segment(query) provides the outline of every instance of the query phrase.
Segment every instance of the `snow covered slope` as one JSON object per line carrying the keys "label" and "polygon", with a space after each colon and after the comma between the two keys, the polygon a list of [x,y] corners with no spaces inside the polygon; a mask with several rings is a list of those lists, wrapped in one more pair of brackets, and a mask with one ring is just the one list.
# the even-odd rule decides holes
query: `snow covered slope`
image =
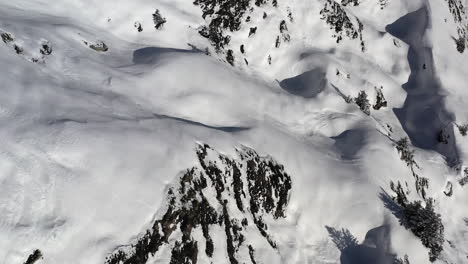
{"label": "snow covered slope", "polygon": [[468,81],[468,19],[467,0],[195,0],[150,0],[118,1],[65,0],[53,2],[42,0],[0,0],[0,59],[2,63],[0,109],[0,263],[14,264],[105,263],[111,264],[198,263],[468,263],[468,138],[467,85]]}

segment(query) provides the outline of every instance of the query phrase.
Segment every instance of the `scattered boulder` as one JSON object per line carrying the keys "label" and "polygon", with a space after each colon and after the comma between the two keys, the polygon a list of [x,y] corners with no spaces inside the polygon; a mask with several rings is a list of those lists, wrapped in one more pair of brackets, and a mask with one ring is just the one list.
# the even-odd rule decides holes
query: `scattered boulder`
{"label": "scattered boulder", "polygon": [[105,52],[109,50],[108,46],[102,41],[97,41],[96,43],[88,45],[88,42],[86,41],[83,42],[92,49],[99,52]]}

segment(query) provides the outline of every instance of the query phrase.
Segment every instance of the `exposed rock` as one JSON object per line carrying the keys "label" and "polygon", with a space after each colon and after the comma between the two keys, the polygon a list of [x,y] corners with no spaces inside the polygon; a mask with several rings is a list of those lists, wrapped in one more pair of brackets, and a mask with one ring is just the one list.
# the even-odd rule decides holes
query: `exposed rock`
{"label": "exposed rock", "polygon": [[[88,46],[92,49],[99,52],[104,52],[108,51],[109,48],[108,47],[103,41],[97,41],[97,43],[91,44]],[[87,45],[89,44],[85,41],[84,43]]]}

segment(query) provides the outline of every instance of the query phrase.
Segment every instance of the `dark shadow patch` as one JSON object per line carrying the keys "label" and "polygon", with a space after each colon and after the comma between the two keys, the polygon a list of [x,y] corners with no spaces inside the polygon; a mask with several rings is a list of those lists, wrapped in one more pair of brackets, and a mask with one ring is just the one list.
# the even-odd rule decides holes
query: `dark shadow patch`
{"label": "dark shadow patch", "polygon": [[306,98],[311,98],[315,97],[324,90],[325,90],[327,82],[326,73],[323,69],[317,68],[303,73],[291,78],[285,79],[279,83],[281,88],[292,94]]}
{"label": "dark shadow patch", "polygon": [[233,133],[234,132],[239,132],[249,130],[252,128],[250,127],[230,126],[212,126],[208,125],[198,122],[186,119],[170,116],[164,115],[154,114],[155,117],[161,119],[166,119],[173,120],[185,123],[191,125],[198,126],[210,129],[218,130],[220,131]]}
{"label": "dark shadow patch", "polygon": [[362,130],[356,129],[351,130],[347,130],[343,132],[339,135],[331,138],[335,140],[335,147],[339,150],[341,154],[341,158],[347,160],[352,160],[356,158],[357,153],[361,150],[365,143],[366,132]]}
{"label": "dark shadow patch", "polygon": [[138,64],[152,64],[158,61],[162,55],[166,54],[167,53],[201,53],[201,51],[197,50],[190,50],[178,49],[170,48],[150,47],[145,47],[147,48],[142,48],[134,51],[133,54],[133,63]]}
{"label": "dark shadow patch", "polygon": [[[392,24],[386,27],[386,31],[409,45],[408,60],[411,72],[408,82],[401,87],[407,92],[407,97],[402,108],[395,108],[394,112],[408,135],[413,145],[423,149],[436,151],[444,156],[449,166],[453,166],[457,164],[459,160],[459,155],[458,150],[454,141],[454,133],[451,125],[455,119],[454,114],[449,112],[445,107],[444,96],[442,93],[442,84],[438,78],[434,65],[434,61],[432,49],[425,46],[423,38],[425,30],[430,27],[427,8],[423,7],[417,11],[407,14]],[[451,140],[446,144],[442,144],[437,141],[437,135],[444,129],[449,130],[445,132]]]}

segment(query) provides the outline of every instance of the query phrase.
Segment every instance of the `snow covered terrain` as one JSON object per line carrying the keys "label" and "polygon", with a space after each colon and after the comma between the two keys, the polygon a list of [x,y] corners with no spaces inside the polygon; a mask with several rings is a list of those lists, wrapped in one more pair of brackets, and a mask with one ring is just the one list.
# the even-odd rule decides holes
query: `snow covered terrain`
{"label": "snow covered terrain", "polygon": [[118,0],[13,0],[0,0],[0,89],[0,264],[61,264],[248,263],[379,264],[468,263],[468,14],[468,0]]}

